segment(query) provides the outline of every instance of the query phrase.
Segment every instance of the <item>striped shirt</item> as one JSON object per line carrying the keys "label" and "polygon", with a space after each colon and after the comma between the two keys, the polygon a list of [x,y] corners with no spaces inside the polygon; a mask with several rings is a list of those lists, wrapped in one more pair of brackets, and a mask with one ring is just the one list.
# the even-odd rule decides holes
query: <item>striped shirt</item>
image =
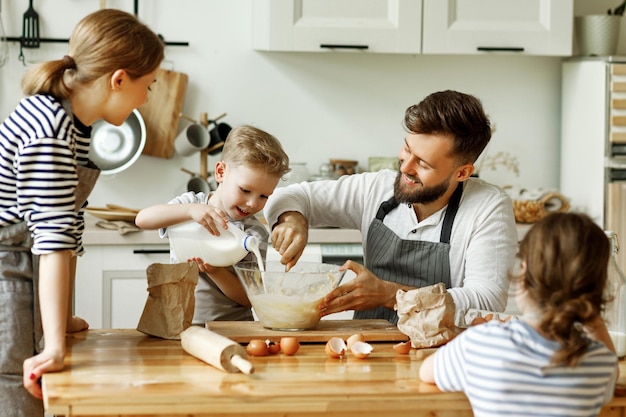
{"label": "striped shirt", "polygon": [[91,128],[83,125],[68,114],[59,100],[47,95],[35,95],[23,99],[0,127],[0,227],[26,221],[33,236],[33,254],[44,254],[62,250],[71,250],[79,254],[83,251],[81,235],[84,230],[83,210],[75,210],[75,191],[78,181],[76,166],[87,164],[90,142]]}
{"label": "striped shirt", "polygon": [[438,349],[435,355],[434,371],[436,384],[442,391],[463,391],[469,399],[475,416],[536,416],[597,416],[603,404],[611,400],[617,375],[617,357],[602,343],[593,340],[588,350],[576,367],[550,365],[550,358],[559,347],[558,343],[544,338],[523,320],[512,320],[506,323],[490,322],[469,328],[447,344]]}

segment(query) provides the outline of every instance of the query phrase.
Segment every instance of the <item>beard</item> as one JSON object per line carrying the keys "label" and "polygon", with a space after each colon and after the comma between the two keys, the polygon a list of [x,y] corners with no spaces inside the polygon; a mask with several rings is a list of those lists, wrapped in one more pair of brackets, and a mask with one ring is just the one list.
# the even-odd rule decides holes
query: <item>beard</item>
{"label": "beard", "polygon": [[402,183],[402,174],[399,170],[394,183],[394,196],[398,203],[419,204],[427,204],[435,201],[445,194],[449,187],[450,183],[450,178],[447,178],[439,184],[432,186],[424,186],[419,179],[414,178],[422,187],[418,189],[409,191],[405,189],[405,184]]}

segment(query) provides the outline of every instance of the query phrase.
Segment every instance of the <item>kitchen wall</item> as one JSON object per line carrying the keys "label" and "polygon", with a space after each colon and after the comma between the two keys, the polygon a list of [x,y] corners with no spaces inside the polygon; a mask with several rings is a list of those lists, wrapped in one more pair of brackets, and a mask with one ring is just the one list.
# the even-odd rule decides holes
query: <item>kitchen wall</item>
{"label": "kitchen wall", "polygon": [[[189,83],[183,112],[197,119],[202,111],[212,117],[227,111],[226,122],[232,125],[249,123],[271,132],[281,140],[292,161],[305,162],[313,173],[330,158],[357,159],[361,169],[367,169],[369,156],[395,157],[403,139],[401,123],[405,109],[432,92],[444,89],[455,89],[476,95],[481,99],[496,128],[492,141],[486,152],[486,160],[502,152],[517,159],[519,174],[502,163],[494,169],[481,168],[481,176],[500,185],[513,185],[529,188],[557,188],[559,181],[560,58],[505,55],[441,56],[340,53],[335,54],[258,52],[251,49],[251,0],[140,0],[138,17],[170,41],[189,41],[189,47],[168,46],[163,67],[189,74]],[[197,171],[200,163],[199,155],[185,158],[175,155],[171,160],[143,156],[130,168],[118,174],[102,176],[89,202],[97,206],[114,203],[138,208],[165,201],[184,191],[189,175],[182,172],[181,167]],[[34,0],[34,6],[40,15],[42,37],[67,38],[76,22],[85,15],[99,8],[100,0]],[[12,42],[10,61],[0,69],[0,117],[7,117],[20,97],[19,83],[25,68],[18,59],[19,46]],[[2,0],[2,18],[7,36],[20,36],[23,16],[28,3]],[[28,63],[61,58],[68,45],[44,43],[40,49],[23,51]],[[603,13],[620,2],[575,0],[575,14]],[[132,0],[109,0],[106,5],[133,12]],[[624,27],[618,53],[626,52],[626,31]],[[211,169],[217,161],[217,155],[208,160]]]}

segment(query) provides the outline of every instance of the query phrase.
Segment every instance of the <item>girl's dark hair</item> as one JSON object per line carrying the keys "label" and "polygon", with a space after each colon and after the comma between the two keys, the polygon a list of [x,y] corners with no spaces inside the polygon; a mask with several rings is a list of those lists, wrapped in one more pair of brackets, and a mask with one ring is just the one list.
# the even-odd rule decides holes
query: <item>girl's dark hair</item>
{"label": "girl's dark hair", "polygon": [[98,79],[119,69],[125,70],[131,78],[136,79],[152,72],[159,66],[164,57],[164,44],[157,35],[133,15],[117,9],[102,9],[87,16],[78,23],[70,37],[68,57],[42,63],[31,68],[22,78],[22,90],[25,95],[42,94],[49,94],[60,99],[68,98],[73,88],[88,85]]}
{"label": "girl's dark hair", "polygon": [[547,337],[560,343],[562,347],[555,354],[552,359],[553,363],[575,366],[589,346],[590,340],[581,327],[593,321],[601,314],[607,301],[604,294],[607,278],[608,261],[611,255],[610,242],[603,230],[592,221],[587,215],[579,213],[553,213],[538,222],[527,232],[520,245],[518,258],[526,263],[525,271],[515,278],[522,289],[528,291],[529,298],[534,300],[541,312],[540,329]]}
{"label": "girl's dark hair", "polygon": [[475,162],[489,142],[492,132],[490,121],[483,109],[481,102],[473,96],[455,91],[448,90],[431,94],[419,103],[408,108],[405,113],[404,126],[409,132],[419,134],[435,134],[448,135],[454,142],[452,150],[453,154],[462,164]]}

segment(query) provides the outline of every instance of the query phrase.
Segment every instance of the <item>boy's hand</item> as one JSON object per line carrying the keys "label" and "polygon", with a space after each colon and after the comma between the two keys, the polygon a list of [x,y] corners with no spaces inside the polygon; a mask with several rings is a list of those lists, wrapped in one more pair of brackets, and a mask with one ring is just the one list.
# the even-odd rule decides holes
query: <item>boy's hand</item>
{"label": "boy's hand", "polygon": [[225,230],[227,227],[228,218],[223,211],[213,206],[205,204],[192,204],[190,210],[189,216],[190,214],[191,219],[204,227],[212,234],[216,236],[220,236],[220,229]]}
{"label": "boy's hand", "polygon": [[209,264],[205,262],[200,258],[199,257],[195,257],[187,260],[189,262],[194,262],[197,264],[198,268],[199,271],[208,274],[215,272],[218,268],[222,268],[220,267],[216,267]]}

